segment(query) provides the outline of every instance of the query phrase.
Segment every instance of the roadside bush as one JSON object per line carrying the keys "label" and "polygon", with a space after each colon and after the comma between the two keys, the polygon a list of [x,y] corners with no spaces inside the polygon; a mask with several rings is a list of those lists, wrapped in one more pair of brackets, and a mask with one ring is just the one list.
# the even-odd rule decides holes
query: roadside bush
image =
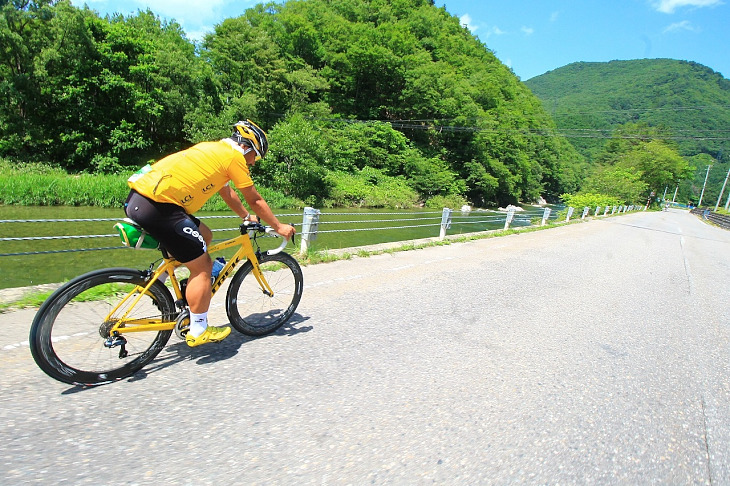
{"label": "roadside bush", "polygon": [[589,207],[593,209],[597,207],[616,206],[620,205],[621,203],[618,197],[603,194],[587,193],[579,193],[575,194],[563,194],[561,197],[565,205],[569,207],[573,207],[577,210],[581,210],[585,207]]}
{"label": "roadside bush", "polygon": [[435,196],[427,200],[424,207],[435,209],[442,209],[444,208],[457,209],[457,210],[468,203],[465,198],[459,195],[451,195],[447,196]]}
{"label": "roadside bush", "polygon": [[324,207],[365,207],[408,208],[412,207],[418,202],[418,194],[409,185],[403,177],[394,177],[386,175],[380,170],[365,166],[362,170],[351,172],[334,171],[327,173],[326,182],[331,186],[329,198],[322,203]]}

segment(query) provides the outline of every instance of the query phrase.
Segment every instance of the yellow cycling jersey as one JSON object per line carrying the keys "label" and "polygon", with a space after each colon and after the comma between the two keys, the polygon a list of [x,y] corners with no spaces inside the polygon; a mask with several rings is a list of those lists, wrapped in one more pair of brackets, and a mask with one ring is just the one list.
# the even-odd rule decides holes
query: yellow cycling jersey
{"label": "yellow cycling jersey", "polygon": [[191,214],[199,210],[205,202],[230,181],[240,190],[253,185],[242,151],[237,150],[235,142],[225,140],[200,143],[186,150],[167,156],[151,166],[150,170],[138,177],[129,178],[128,185],[141,194],[157,202],[172,203],[183,207],[187,213]]}

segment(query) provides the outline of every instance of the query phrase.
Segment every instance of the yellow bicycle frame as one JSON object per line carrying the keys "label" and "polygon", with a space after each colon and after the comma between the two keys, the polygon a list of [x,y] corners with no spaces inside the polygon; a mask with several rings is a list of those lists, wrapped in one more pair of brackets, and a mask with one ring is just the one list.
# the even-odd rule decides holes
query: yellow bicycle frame
{"label": "yellow bicycle frame", "polygon": [[[152,275],[145,287],[137,286],[124,297],[111,311],[106,317],[105,322],[117,321],[110,331],[110,335],[134,332],[163,331],[173,330],[176,324],[176,320],[164,320],[160,318],[142,318],[132,319],[128,318],[131,311],[136,307],[143,295],[147,293],[154,283],[163,273],[167,272],[175,295],[176,300],[182,299],[182,292],[179,282],[175,276],[174,269],[183,265],[173,258],[165,258]],[[273,291],[264,277],[262,273],[248,233],[244,233],[239,236],[216,244],[208,248],[208,252],[212,254],[232,247],[239,246],[238,250],[222,269],[212,286],[212,295],[214,295],[242,259],[248,259],[253,267],[253,273],[263,292],[273,297]],[[130,301],[129,307],[121,317],[114,317],[116,312]]]}

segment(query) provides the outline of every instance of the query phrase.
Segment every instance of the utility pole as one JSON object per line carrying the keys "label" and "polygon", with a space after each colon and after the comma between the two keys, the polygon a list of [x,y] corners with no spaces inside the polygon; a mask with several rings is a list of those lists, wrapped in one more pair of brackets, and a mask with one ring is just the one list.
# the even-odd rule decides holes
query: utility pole
{"label": "utility pole", "polygon": [[717,212],[719,206],[727,183],[728,181],[728,177],[730,177],[730,169],[729,169],[725,179],[716,205],[714,211]]}
{"label": "utility pole", "polygon": [[701,207],[702,200],[704,195],[705,189],[707,182],[709,174],[710,168],[711,170],[712,165],[708,165],[706,175],[701,194],[697,208]]}
{"label": "utility pole", "polygon": [[674,204],[675,203],[678,190],[678,184],[675,189],[674,195],[672,200],[672,204]]}

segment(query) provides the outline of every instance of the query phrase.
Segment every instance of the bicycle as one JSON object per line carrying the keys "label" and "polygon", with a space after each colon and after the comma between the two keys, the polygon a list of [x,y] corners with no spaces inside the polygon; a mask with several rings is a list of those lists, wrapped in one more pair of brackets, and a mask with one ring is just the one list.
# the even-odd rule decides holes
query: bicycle
{"label": "bicycle", "polygon": [[[174,332],[183,341],[189,327],[189,312],[185,298],[186,279],[177,279],[174,270],[182,265],[163,249],[159,248],[163,257],[151,263],[148,269],[110,268],[89,272],[70,281],[55,291],[40,307],[30,328],[30,349],[36,364],[49,376],[64,383],[89,386],[113,382],[133,375],[158,355]],[[262,252],[257,238],[267,235],[280,236],[271,228],[254,222],[245,222],[239,227],[240,235],[211,246],[208,251],[213,254],[232,247],[239,247],[212,283],[213,296],[241,261],[246,261],[233,276],[226,294],[225,307],[231,326],[241,333],[252,336],[262,336],[275,331],[291,318],[300,301],[303,290],[303,276],[298,262],[290,255],[282,251],[288,242],[285,238],[278,248]],[[170,289],[161,279],[166,273]]]}

